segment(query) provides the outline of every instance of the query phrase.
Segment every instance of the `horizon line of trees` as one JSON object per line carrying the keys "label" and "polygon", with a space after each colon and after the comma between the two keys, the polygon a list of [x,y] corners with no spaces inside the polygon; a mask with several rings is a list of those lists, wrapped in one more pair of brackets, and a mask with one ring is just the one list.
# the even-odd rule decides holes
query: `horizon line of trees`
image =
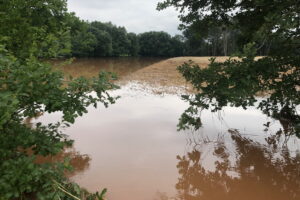
{"label": "horizon line of trees", "polygon": [[73,56],[78,57],[109,57],[132,56],[180,56],[184,55],[184,41],[183,36],[178,35],[172,36],[164,31],[150,31],[139,34],[128,32],[125,27],[117,26],[109,22],[104,23],[99,21],[90,22],[82,20],[75,15],[75,13],[69,13],[67,16],[66,23],[69,28],[69,36],[68,40],[71,46],[70,51],[65,54],[62,54],[63,57]]}
{"label": "horizon line of trees", "polygon": [[[220,26],[216,25],[208,27],[203,24],[194,24],[187,27],[180,27],[184,30],[182,35],[178,35],[172,36],[168,33],[163,31],[151,31],[138,34],[131,32],[127,32],[125,27],[115,25],[110,22],[105,22],[96,21],[90,22],[82,20],[73,13],[68,13],[65,19],[65,23],[69,30],[57,43],[63,42],[66,49],[61,51],[60,57],[109,57],[132,56],[177,57],[175,56],[232,56],[236,55],[243,50],[243,38],[240,31],[231,27]],[[265,41],[256,55],[267,55],[272,45],[272,41]]]}
{"label": "horizon line of trees", "polygon": [[[24,35],[22,41],[8,40],[9,37],[14,37],[12,33],[6,31],[10,29],[1,29],[0,34],[7,34],[7,38],[2,38],[0,41],[4,43],[5,47],[17,52],[23,53],[22,57],[26,57],[25,53],[30,54],[35,53],[39,58],[72,57],[107,57],[136,56],[161,57],[194,56],[235,56],[242,52],[244,44],[247,38],[242,32],[242,30],[234,26],[228,26],[217,24],[211,25],[211,22],[203,21],[179,27],[183,31],[183,35],[178,35],[172,36],[168,33],[163,31],[151,31],[138,34],[127,31],[125,27],[115,25],[110,22],[105,22],[95,21],[91,22],[82,20],[73,13],[66,12],[60,19],[64,30],[57,31],[55,34],[50,34],[46,40],[33,44],[40,48],[35,48],[35,52],[24,51],[16,44],[20,42],[26,46],[30,45],[33,35],[34,30],[30,30],[29,33]],[[257,56],[266,55],[276,47],[275,41],[265,39],[259,44]]]}

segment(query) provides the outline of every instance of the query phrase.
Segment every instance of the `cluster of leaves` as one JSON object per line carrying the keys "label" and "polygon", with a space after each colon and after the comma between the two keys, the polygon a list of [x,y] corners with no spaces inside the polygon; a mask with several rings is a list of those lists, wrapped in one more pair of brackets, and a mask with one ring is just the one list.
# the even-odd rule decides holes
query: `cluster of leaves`
{"label": "cluster of leaves", "polygon": [[[73,143],[63,134],[59,131],[60,125],[68,125],[74,122],[75,118],[82,115],[87,112],[87,107],[91,105],[97,106],[98,101],[106,105],[115,102],[115,99],[108,94],[107,90],[117,88],[109,81],[115,78],[109,74],[101,73],[98,78],[89,80],[82,78],[75,79],[69,82],[65,82],[62,72],[52,72],[51,67],[31,58],[24,61],[17,60],[2,49],[0,53],[0,144],[0,197],[7,199],[22,197],[33,193],[40,199],[44,198],[49,200],[54,193],[52,180],[63,180],[63,173],[65,169],[69,167],[66,163],[52,163],[36,164],[35,160],[37,156],[43,156],[54,155],[62,151],[65,147]],[[34,117],[41,113],[47,112],[49,113],[59,111],[63,113],[63,118],[60,123],[46,125],[38,124],[33,128],[29,127],[23,123],[23,119]],[[90,93],[96,91],[96,95]]]}
{"label": "cluster of leaves", "polygon": [[[71,51],[69,28],[66,24],[66,0],[44,0],[40,1],[32,0],[23,1],[19,0],[13,1],[5,0],[0,2],[0,126],[0,200],[15,199],[72,199],[83,195],[85,199],[102,199],[106,191],[100,194],[89,194],[85,191],[80,189],[77,185],[69,182],[65,175],[65,171],[72,168],[67,159],[54,162],[37,162],[37,158],[56,155],[62,152],[66,146],[72,145],[72,141],[60,131],[62,127],[68,126],[74,122],[76,118],[87,112],[87,107],[92,106],[96,107],[99,103],[107,106],[115,102],[116,98],[110,96],[108,91],[118,87],[111,82],[117,77],[109,73],[100,73],[98,77],[91,79],[79,78],[66,80],[62,72],[53,71],[51,66],[39,60],[39,58],[55,57],[66,54]],[[62,118],[55,124],[37,124],[32,127],[23,121],[44,113],[51,113],[53,112],[62,112]]]}
{"label": "cluster of leaves", "polygon": [[[300,118],[296,111],[296,107],[300,104],[299,85],[299,77],[300,71],[297,65],[300,61],[296,59],[294,64],[284,58],[280,57],[275,58],[265,57],[255,60],[254,57],[246,57],[239,60],[232,58],[222,63],[216,62],[213,58],[209,67],[202,69],[192,63],[186,63],[178,68],[187,81],[191,82],[195,88],[199,93],[188,96],[182,96],[185,100],[189,101],[190,107],[182,116],[179,128],[183,129],[187,128],[191,125],[197,129],[202,126],[199,113],[202,109],[208,109],[214,112],[220,111],[223,107],[228,106],[241,107],[245,109],[249,106],[256,106],[269,116],[278,119],[290,121],[290,132],[299,134],[299,128]],[[256,95],[262,91],[268,91],[268,96],[264,99],[258,102]]]}
{"label": "cluster of leaves", "polygon": [[[300,137],[300,118],[296,108],[299,104],[300,62],[300,18],[299,14],[300,10],[299,1],[295,0],[262,0],[252,1],[244,0],[240,1],[236,0],[231,1],[217,0],[205,1],[191,0],[168,0],[158,4],[158,9],[163,9],[167,7],[172,6],[179,8],[181,13],[180,18],[182,22],[182,28],[186,29],[206,23],[209,28],[220,26],[230,27],[239,31],[239,48],[243,48],[240,52],[239,59],[229,59],[223,63],[219,63],[212,59],[210,65],[206,68],[199,68],[199,66],[187,63],[179,67],[179,71],[182,73],[186,80],[192,84],[199,93],[191,96],[184,96],[185,100],[189,101],[191,106],[182,116],[179,128],[186,128],[191,125],[197,128],[201,127],[201,122],[198,111],[204,109],[209,109],[213,111],[217,111],[228,105],[233,106],[240,106],[245,109],[250,106],[254,106],[256,101],[256,96],[258,92],[267,92],[271,94],[258,103],[258,107],[266,114],[288,124],[285,128],[287,132],[295,133]],[[255,59],[262,47],[271,41],[276,45],[270,48],[266,56],[259,59]],[[201,33],[201,25],[198,29],[198,33]]]}
{"label": "cluster of leaves", "polygon": [[0,1],[0,40],[1,44],[6,46],[9,51],[19,58],[24,58],[32,56],[45,57],[50,57],[60,55],[67,55],[70,51],[70,47],[68,29],[65,25],[65,20],[64,20],[67,10],[66,6],[67,2],[66,0],[54,0],[28,1],[18,0],[14,1],[6,0]]}

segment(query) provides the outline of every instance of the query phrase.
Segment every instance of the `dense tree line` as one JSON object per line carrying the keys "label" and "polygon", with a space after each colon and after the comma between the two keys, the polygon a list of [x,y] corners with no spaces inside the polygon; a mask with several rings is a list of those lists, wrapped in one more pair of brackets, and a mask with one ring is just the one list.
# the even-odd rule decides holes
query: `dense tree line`
{"label": "dense tree line", "polygon": [[[39,34],[31,34],[36,30],[29,27],[9,27],[11,28],[24,29],[23,41],[3,39],[3,42],[11,41],[11,43],[6,43],[7,47],[24,53],[23,49],[13,49],[19,46],[15,43],[23,43],[28,46],[35,45],[38,52],[29,52],[32,53],[37,53],[38,57],[42,58],[57,57],[102,57],[112,56],[116,57],[123,56],[163,56],[167,57],[184,56],[225,56],[234,55],[242,50],[244,42],[247,39],[240,29],[232,26],[215,23],[215,24],[208,20],[197,22],[181,27],[183,31],[183,35],[178,35],[172,36],[165,32],[152,31],[138,34],[127,32],[126,28],[114,25],[111,22],[105,23],[97,21],[90,22],[82,20],[73,13],[65,12],[64,16],[60,16],[60,22],[64,25],[64,29],[58,30],[48,35],[46,40],[32,44],[32,38],[37,37]],[[272,40],[263,40],[261,46],[258,51],[258,55],[265,55],[270,51],[272,44]],[[42,17],[36,24],[47,24],[54,29],[54,23],[50,21],[42,21]],[[14,33],[7,34],[8,29],[1,29],[2,33],[14,38]],[[45,16],[52,14],[45,12]],[[9,26],[15,26],[12,22]],[[49,30],[43,30],[44,32]]]}
{"label": "dense tree line", "polygon": [[170,34],[162,31],[152,31],[139,34],[132,33],[128,33],[124,27],[118,27],[109,22],[110,23],[103,23],[98,21],[90,22],[81,20],[72,13],[68,15],[67,25],[68,23],[70,28],[71,50],[70,55],[77,57],[93,57],[116,56],[164,56],[168,57],[183,56],[225,56],[232,55],[241,50],[238,41],[239,31],[225,27],[215,25],[215,26],[211,28],[200,24],[190,26],[183,31],[183,35],[176,35],[172,37]]}
{"label": "dense tree line", "polygon": [[[70,42],[71,50],[67,56],[84,57],[126,56],[180,56],[184,54],[184,42],[182,36],[175,36],[173,37],[169,34],[165,32],[148,32],[140,34],[128,33],[126,29],[112,24],[111,22],[105,23],[97,21],[89,22],[80,19],[73,13],[69,13],[66,17],[66,23],[69,28],[69,38],[65,38],[65,43]],[[64,57],[66,54],[62,54]]]}
{"label": "dense tree line", "polygon": [[[235,55],[243,50],[244,43],[248,40],[239,28],[229,25],[214,23],[208,20],[206,20],[181,27],[183,31],[183,35],[178,35],[172,36],[165,32],[152,31],[139,34],[132,33],[128,33],[124,27],[118,27],[110,22],[106,23],[96,21],[90,22],[79,19],[74,13],[69,13],[66,20],[67,26],[70,27],[70,34],[69,38],[65,36],[64,43],[70,43],[71,49],[68,56],[80,57],[131,56],[164,56],[168,57],[183,56],[230,56]],[[256,55],[267,55],[273,46],[272,40],[262,40]],[[68,55],[65,53],[63,56]]]}
{"label": "dense tree line", "polygon": [[140,55],[145,56],[179,56],[183,55],[184,45],[182,38],[180,36],[176,36],[172,37],[168,34],[164,32],[147,32],[139,35],[140,51]]}
{"label": "dense tree line", "polygon": [[[125,28],[114,25],[111,22],[105,23],[97,21],[91,22],[82,20],[75,16],[75,13],[69,13],[66,20],[67,27],[70,27],[70,34],[69,38],[65,36],[63,40],[65,44],[63,46],[70,41],[71,50],[68,56],[83,57],[126,56],[164,56],[168,57],[181,56],[230,56],[235,55],[243,50],[244,41],[249,41],[243,33],[242,35],[242,30],[232,25],[215,23],[208,19],[203,21],[199,21],[185,26],[182,25],[183,35],[178,35],[172,36],[165,32],[152,31],[139,34],[132,33],[128,33]],[[270,52],[274,42],[264,39],[261,43],[256,55],[266,55]],[[233,19],[228,20],[233,24],[235,23]],[[63,56],[68,55],[65,52]]]}
{"label": "dense tree line", "polygon": [[[24,38],[22,41],[2,39],[7,47],[24,53],[23,49],[13,49],[19,46],[15,43],[24,43],[24,46],[28,46],[35,45],[38,52],[28,52],[37,54],[39,58],[59,57],[103,57],[112,56],[116,57],[121,56],[163,56],[167,57],[182,56],[227,56],[234,55],[242,51],[245,41],[250,41],[245,31],[238,27],[233,25],[235,23],[234,19],[228,19],[231,23],[224,24],[217,23],[209,19],[194,22],[190,24],[180,25],[184,35],[177,35],[173,36],[163,31],[158,32],[152,31],[139,34],[131,33],[127,32],[126,28],[114,25],[111,22],[105,23],[97,21],[90,22],[82,20],[73,13],[65,12],[64,16],[59,16],[60,23],[64,24],[64,29],[56,30],[53,22],[41,19],[35,22],[37,24],[47,24],[52,28],[43,32],[55,30],[47,36],[47,40],[41,41],[41,40],[33,45],[32,40],[40,34],[32,34],[36,31],[27,26],[17,27],[12,23],[7,25],[11,28],[21,29],[25,30],[22,37]],[[275,41],[265,38],[260,41],[259,48],[257,52],[258,55],[267,55],[274,47]],[[15,33],[6,33],[11,29],[1,29],[2,33],[8,35],[13,38]],[[45,11],[45,17],[52,14]],[[35,16],[35,11],[31,13]],[[11,44],[6,42],[11,40]]]}

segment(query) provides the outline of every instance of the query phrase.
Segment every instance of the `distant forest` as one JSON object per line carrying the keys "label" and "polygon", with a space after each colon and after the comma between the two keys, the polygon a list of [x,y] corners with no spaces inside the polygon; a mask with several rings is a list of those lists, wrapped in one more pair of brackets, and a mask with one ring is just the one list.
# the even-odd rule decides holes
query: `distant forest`
{"label": "distant forest", "polygon": [[89,22],[82,20],[75,16],[75,13],[70,13],[67,18],[66,22],[70,29],[70,40],[71,52],[62,56],[89,57],[104,57],[111,56],[115,57],[124,56],[167,56],[165,57],[181,56],[185,54],[185,41],[183,36],[177,35],[173,37],[169,34],[165,32],[154,32],[154,31],[142,33],[143,34],[128,33],[125,27],[119,27],[111,23],[112,22],[105,23],[97,21]]}
{"label": "distant forest", "polygon": [[[139,34],[132,33],[128,33],[125,27],[120,27],[113,24],[111,22],[105,23],[97,21],[90,22],[82,20],[73,13],[68,13],[64,21],[65,25],[69,28],[67,32],[62,33],[57,45],[60,46],[60,51],[55,53],[60,57],[109,57],[132,56],[159,56],[164,57],[187,56],[225,56],[234,55],[242,50],[243,38],[239,36],[239,31],[228,28],[230,27],[210,26],[210,27],[200,24],[184,28],[183,35],[177,35],[173,36],[163,31],[158,32],[152,31]],[[267,54],[271,47],[271,42],[266,42],[258,52],[259,56]],[[39,57],[47,57],[47,55],[42,55]]]}

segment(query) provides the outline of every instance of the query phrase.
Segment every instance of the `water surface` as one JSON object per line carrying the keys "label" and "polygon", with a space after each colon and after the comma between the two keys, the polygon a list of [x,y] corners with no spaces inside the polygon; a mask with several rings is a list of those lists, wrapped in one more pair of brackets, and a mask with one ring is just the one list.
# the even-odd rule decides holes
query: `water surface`
{"label": "water surface", "polygon": [[74,77],[84,76],[88,78],[97,76],[100,71],[115,72],[120,78],[134,72],[145,67],[160,61],[165,58],[149,57],[105,57],[103,58],[84,58],[76,59],[70,64],[62,65],[61,61],[54,62],[55,64],[55,68],[63,71],[66,75],[70,75]]}
{"label": "water surface", "polygon": [[[182,112],[188,107],[187,103],[181,100],[180,96],[173,93],[155,93],[150,86],[132,81],[122,85],[121,89],[112,92],[113,95],[121,95],[121,99],[107,109],[101,106],[97,109],[89,107],[89,113],[77,119],[75,124],[64,131],[75,141],[74,148],[68,155],[75,155],[72,163],[76,168],[70,178],[92,192],[104,188],[108,188],[107,200],[165,200],[172,199],[191,200],[204,199],[209,200],[220,199],[237,200],[244,199],[273,200],[300,199],[300,147],[298,139],[292,137],[284,144],[284,137],[280,137],[274,146],[270,139],[281,127],[280,123],[267,117],[253,107],[248,110],[227,107],[221,113],[215,114],[207,112],[202,112],[203,127],[198,131],[177,131],[178,120]],[[87,78],[98,72],[102,65],[103,60],[92,60],[90,66],[88,60],[83,60],[73,66],[68,66],[67,72],[86,74]],[[126,66],[118,68],[120,76],[126,76],[144,67],[150,61],[146,61],[145,65],[140,63],[138,68],[129,62]],[[57,120],[61,114],[57,113],[49,115],[44,115],[40,120],[45,123]],[[270,127],[267,131],[263,124],[270,121]]]}

